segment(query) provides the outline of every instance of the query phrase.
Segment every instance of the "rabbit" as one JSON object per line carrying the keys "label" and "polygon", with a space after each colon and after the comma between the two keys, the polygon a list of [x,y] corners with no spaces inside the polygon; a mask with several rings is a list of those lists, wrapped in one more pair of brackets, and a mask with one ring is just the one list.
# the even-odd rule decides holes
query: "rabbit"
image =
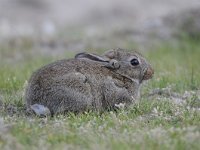
{"label": "rabbit", "polygon": [[33,105],[37,105],[47,107],[52,115],[57,114],[71,112],[78,113],[92,110],[102,112],[102,111],[115,109],[118,104],[125,104],[126,107],[138,100],[141,83],[145,80],[151,79],[153,77],[154,71],[149,63],[142,55],[135,51],[131,52],[123,49],[117,48],[108,51],[101,55],[86,53],[80,53],[75,56],[75,58],[61,60],[47,65],[34,72],[29,81],[25,96],[26,105],[27,109],[31,109]]}

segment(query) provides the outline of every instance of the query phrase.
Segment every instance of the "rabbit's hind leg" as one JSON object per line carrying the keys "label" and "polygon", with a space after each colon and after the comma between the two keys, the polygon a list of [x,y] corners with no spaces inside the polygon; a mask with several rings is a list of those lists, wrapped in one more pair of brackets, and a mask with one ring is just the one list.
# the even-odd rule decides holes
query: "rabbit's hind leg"
{"label": "rabbit's hind leg", "polygon": [[92,96],[89,91],[85,90],[86,91],[82,90],[82,88],[86,88],[84,84],[78,82],[79,88],[77,88],[77,85],[71,86],[62,85],[54,87],[49,91],[46,93],[45,102],[47,104],[45,104],[50,110],[52,114],[62,113],[71,112],[82,112],[91,109],[92,105],[92,100],[93,100]]}
{"label": "rabbit's hind leg", "polygon": [[91,93],[91,87],[87,81],[87,80],[86,76],[78,72],[73,72],[65,75],[57,76],[53,79],[53,83],[49,88],[44,90],[42,97],[42,105],[48,107],[52,115],[53,114],[63,113],[70,112],[81,112],[86,111],[91,108],[93,99]]}
{"label": "rabbit's hind leg", "polygon": [[50,99],[47,102],[47,106],[50,110],[52,114],[58,114],[62,113],[73,112],[77,113],[86,111],[90,109],[91,109],[92,105],[92,96],[85,93],[80,93],[82,92],[77,91],[74,89],[67,87],[58,87],[56,90],[56,92],[48,98],[46,99]]}

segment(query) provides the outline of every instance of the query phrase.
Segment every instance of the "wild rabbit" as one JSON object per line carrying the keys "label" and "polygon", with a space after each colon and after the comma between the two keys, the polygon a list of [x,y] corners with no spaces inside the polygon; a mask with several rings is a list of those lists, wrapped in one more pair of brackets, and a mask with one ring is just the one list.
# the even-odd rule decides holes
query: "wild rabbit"
{"label": "wild rabbit", "polygon": [[127,50],[119,49],[114,49],[106,52],[100,56],[88,53],[80,53],[75,56],[75,58],[62,60],[52,63],[41,68],[33,74],[29,82],[25,95],[26,105],[28,109],[33,108],[34,105],[45,106],[50,110],[51,115],[60,113],[73,112],[81,112],[89,110],[94,110],[101,111],[115,108],[117,104],[123,103],[127,106],[133,103],[138,99],[139,95],[140,86],[143,81],[152,78],[154,72],[150,64],[137,52],[128,52]]}

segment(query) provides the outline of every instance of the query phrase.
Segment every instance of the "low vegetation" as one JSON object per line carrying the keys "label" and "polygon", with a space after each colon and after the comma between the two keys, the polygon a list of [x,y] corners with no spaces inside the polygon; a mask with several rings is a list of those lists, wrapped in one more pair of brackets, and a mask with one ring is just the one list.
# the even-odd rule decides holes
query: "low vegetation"
{"label": "low vegetation", "polygon": [[[187,39],[170,45],[172,43],[165,43],[158,47],[150,50],[143,53],[151,62],[155,70],[155,74],[154,78],[144,85],[142,91],[142,97],[140,102],[132,106],[127,110],[122,109],[116,112],[106,112],[102,114],[95,112],[87,112],[76,115],[72,113],[65,116],[61,115],[53,117],[41,118],[34,116],[28,116],[25,111],[24,102],[24,91],[31,73],[36,69],[43,65],[53,61],[58,58],[53,57],[33,56],[31,51],[0,48],[0,141],[0,149],[17,149],[21,150],[26,149],[94,149],[150,149],[154,150],[159,149],[200,149],[200,145],[199,141],[200,137],[200,66],[199,68],[200,45],[198,42]],[[127,49],[132,49],[135,47],[129,44]],[[67,51],[65,57],[71,57],[71,52],[69,56]]]}

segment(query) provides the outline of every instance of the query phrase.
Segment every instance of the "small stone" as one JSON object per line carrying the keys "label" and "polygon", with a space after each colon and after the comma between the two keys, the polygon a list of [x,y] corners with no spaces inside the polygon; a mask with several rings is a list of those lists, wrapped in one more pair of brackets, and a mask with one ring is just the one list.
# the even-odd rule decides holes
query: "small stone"
{"label": "small stone", "polygon": [[5,109],[7,113],[11,116],[17,113],[18,111],[18,110],[17,106],[13,105],[14,104],[10,104],[6,106]]}

